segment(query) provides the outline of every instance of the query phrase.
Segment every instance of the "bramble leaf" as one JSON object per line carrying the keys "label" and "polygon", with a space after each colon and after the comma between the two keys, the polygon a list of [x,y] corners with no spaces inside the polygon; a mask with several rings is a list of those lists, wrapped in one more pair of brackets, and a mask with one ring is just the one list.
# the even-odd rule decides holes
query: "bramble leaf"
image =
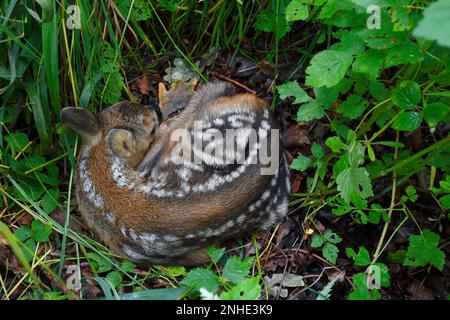
{"label": "bramble leaf", "polygon": [[336,181],[338,186],[337,189],[341,192],[341,196],[349,203],[351,195],[354,192],[358,193],[363,200],[373,195],[372,187],[368,172],[365,168],[359,168],[351,167],[344,170],[337,176]]}
{"label": "bramble leaf", "polygon": [[440,236],[435,233],[431,232],[430,230],[424,229],[420,235],[411,235],[409,238],[409,244],[405,259],[404,266],[424,266],[430,264],[442,271],[444,266],[445,260],[445,253],[438,248]]}
{"label": "bramble leaf", "polygon": [[307,102],[311,100],[311,99],[308,95],[300,86],[297,81],[292,81],[281,85],[277,87],[279,95],[282,100],[285,100],[286,98],[291,96],[295,98],[293,104],[298,104]]}
{"label": "bramble leaf", "polygon": [[191,270],[181,282],[181,284],[191,287],[198,290],[201,288],[204,288],[213,293],[217,290],[220,284],[220,279],[212,270],[203,268],[196,268]]}
{"label": "bramble leaf", "polygon": [[305,84],[314,87],[320,87],[324,86],[329,87],[335,86],[342,79],[343,79],[348,69],[352,63],[353,59],[352,55],[348,53],[334,50],[325,50],[315,55],[312,59],[310,65],[306,70],[307,75]]}
{"label": "bramble leaf", "polygon": [[309,167],[312,161],[310,158],[302,155],[301,155],[294,159],[293,161],[290,165],[290,168],[303,172],[304,171]]}

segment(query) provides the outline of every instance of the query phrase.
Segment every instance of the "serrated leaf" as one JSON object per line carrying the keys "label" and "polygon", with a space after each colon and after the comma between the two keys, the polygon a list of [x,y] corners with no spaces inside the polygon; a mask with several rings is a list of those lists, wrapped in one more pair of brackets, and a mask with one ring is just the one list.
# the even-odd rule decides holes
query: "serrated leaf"
{"label": "serrated leaf", "polygon": [[94,252],[89,252],[91,253],[87,253],[86,256],[87,257],[95,263],[97,268],[98,268],[97,272],[100,273],[106,272],[111,270],[113,267],[113,265],[107,260],[98,254]]}
{"label": "serrated leaf", "polygon": [[406,194],[407,194],[408,198],[411,202],[415,202],[418,198],[418,196],[415,187],[412,186],[408,186],[405,190]]}
{"label": "serrated leaf", "polygon": [[302,155],[301,155],[294,159],[293,161],[290,165],[290,168],[303,172],[304,171],[309,167],[312,161],[310,158]]}
{"label": "serrated leaf", "polygon": [[355,286],[354,290],[349,294],[348,299],[351,300],[378,300],[382,297],[378,290],[375,289],[369,290],[367,284],[367,276],[365,272],[360,272],[362,273],[358,273],[353,276],[353,282]]}
{"label": "serrated leaf", "polygon": [[346,248],[346,255],[354,260],[356,266],[366,266],[370,265],[371,261],[369,252],[368,251],[365,247],[361,246],[360,246],[356,255],[356,252],[351,248]]}
{"label": "serrated leaf", "polygon": [[311,99],[308,95],[300,86],[296,81],[292,81],[287,83],[286,83],[279,86],[277,88],[280,98],[280,99],[284,100],[288,97],[294,97],[295,99],[293,103],[294,104],[298,104],[307,102],[311,100]]}
{"label": "serrated leaf", "polygon": [[43,223],[37,220],[33,220],[31,224],[31,229],[33,234],[32,237],[33,240],[40,243],[47,242],[49,239],[49,235],[51,234],[52,230],[51,226]]}
{"label": "serrated leaf", "polygon": [[368,172],[365,168],[357,168],[351,167],[346,169],[345,169],[337,176],[336,181],[338,186],[337,189],[341,192],[341,196],[348,202],[350,201],[350,195],[354,192],[358,193],[363,200],[373,195],[372,187]]}
{"label": "serrated leaf", "polygon": [[347,97],[347,98],[344,102],[340,104],[336,110],[336,111],[340,113],[345,117],[350,119],[351,120],[359,118],[367,107],[368,103],[369,102],[361,97],[362,96],[356,95],[351,95]]}
{"label": "serrated leaf", "polygon": [[311,146],[311,151],[313,155],[316,159],[319,159],[323,157],[324,155],[324,151],[322,147],[319,143],[313,143],[312,148]]}
{"label": "serrated leaf", "polygon": [[48,190],[48,192],[42,198],[40,202],[40,204],[42,207],[45,213],[49,214],[52,213],[57,206],[59,200],[60,192],[58,188],[52,188]]}
{"label": "serrated leaf", "polygon": [[386,55],[385,51],[373,49],[369,49],[362,54],[357,56],[352,66],[352,71],[356,74],[360,74],[366,76],[370,79],[375,80],[378,76],[379,73],[383,66],[383,62]]}
{"label": "serrated leaf", "polygon": [[124,272],[134,272],[136,265],[132,262],[128,260],[123,260],[122,263],[121,267]]}
{"label": "serrated leaf", "polygon": [[204,268],[195,268],[190,271],[187,275],[181,282],[182,284],[193,288],[199,290],[200,288],[204,288],[209,291],[213,293],[217,290],[221,282],[219,277],[211,270]]}
{"label": "serrated leaf", "polygon": [[371,210],[373,211],[370,211],[367,218],[368,218],[368,222],[375,224],[379,224],[381,219],[381,211],[375,210]]}
{"label": "serrated leaf", "polygon": [[417,44],[413,43],[404,43],[389,49],[385,60],[384,67],[387,68],[404,64],[409,63],[417,62],[423,60],[424,56],[420,48]]}
{"label": "serrated leaf", "polygon": [[409,81],[403,81],[398,87],[393,90],[392,95],[392,101],[398,106],[402,109],[414,109],[417,104],[419,103],[421,96],[420,86],[415,82],[407,80]]}
{"label": "serrated leaf", "polygon": [[331,243],[326,243],[322,250],[322,253],[325,259],[329,261],[330,263],[335,264],[336,264],[336,262],[339,250],[337,246]]}
{"label": "serrated leaf", "polygon": [[326,231],[323,236],[326,241],[335,244],[339,244],[341,241],[342,243],[342,238],[337,234],[333,232],[330,230],[326,230]]}
{"label": "serrated leaf", "polygon": [[348,147],[336,136],[332,136],[334,137],[328,137],[324,144],[330,148],[332,152],[338,153],[342,150],[344,150]]}
{"label": "serrated leaf", "polygon": [[405,259],[404,266],[424,266],[430,264],[442,271],[444,267],[445,259],[445,253],[438,248],[440,236],[435,233],[431,232],[430,230],[424,229],[420,235],[411,235],[409,238],[409,244]]}
{"label": "serrated leaf", "polygon": [[208,248],[208,255],[211,259],[213,263],[217,264],[222,257],[225,251],[225,247],[220,249],[214,246],[212,246]]}
{"label": "serrated leaf", "polygon": [[307,75],[306,80],[306,85],[314,87],[320,87],[324,86],[328,87],[332,87],[338,84],[344,77],[354,58],[349,53],[333,50],[325,50],[315,55],[312,59],[310,65],[306,70]]}
{"label": "serrated leaf", "polygon": [[238,283],[243,280],[247,277],[249,273],[253,263],[253,257],[250,257],[243,260],[239,257],[233,256],[227,260],[223,269],[223,277],[228,280],[234,283]]}
{"label": "serrated leaf", "polygon": [[318,234],[316,234],[312,239],[311,243],[311,247],[313,248],[317,248],[321,247],[324,243],[325,242],[323,236]]}
{"label": "serrated leaf", "polygon": [[121,274],[117,271],[112,271],[107,274],[106,279],[110,282],[112,286],[116,288],[120,286],[122,283],[123,279]]}
{"label": "serrated leaf", "polygon": [[325,112],[322,106],[321,106],[315,101],[311,101],[307,103],[306,103],[299,107],[297,114],[297,121],[301,122],[305,122],[310,121],[316,119],[320,119],[325,116]]}
{"label": "serrated leaf", "polygon": [[227,292],[221,292],[220,298],[224,300],[257,300],[260,296],[261,291],[261,287],[259,284],[259,277],[255,277],[247,279],[242,281],[233,287]]}
{"label": "serrated leaf", "polygon": [[392,125],[392,128],[399,131],[413,131],[417,129],[420,125],[422,121],[422,117],[421,117],[420,113],[413,111],[408,111],[410,112],[405,112],[399,115]]}
{"label": "serrated leaf", "polygon": [[428,123],[431,126],[435,126],[441,121],[443,121],[449,112],[450,106],[444,103],[440,102],[435,102],[437,103],[431,103],[426,106],[422,111],[422,114],[424,118]]}
{"label": "serrated leaf", "polygon": [[418,26],[414,29],[413,34],[417,37],[422,37],[431,40],[436,40],[439,45],[450,47],[450,21],[448,13],[450,12],[450,2],[447,0],[440,0],[430,4],[430,6],[425,9],[423,13],[423,19],[419,21]]}
{"label": "serrated leaf", "polygon": [[363,163],[364,161],[365,148],[359,143],[354,143],[356,144],[352,144],[348,152],[348,160],[349,164],[353,167],[357,167]]}

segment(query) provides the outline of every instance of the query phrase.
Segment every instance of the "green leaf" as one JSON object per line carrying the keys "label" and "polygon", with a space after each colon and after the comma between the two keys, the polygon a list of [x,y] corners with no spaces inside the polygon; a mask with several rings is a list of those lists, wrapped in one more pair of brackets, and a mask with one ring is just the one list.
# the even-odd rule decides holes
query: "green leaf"
{"label": "green leaf", "polygon": [[311,146],[311,151],[313,155],[316,159],[319,159],[323,157],[324,155],[324,151],[322,147],[319,143],[313,143],[312,148]]}
{"label": "green leaf", "polygon": [[310,65],[306,70],[307,75],[306,80],[306,85],[314,87],[320,87],[324,86],[328,87],[332,87],[339,83],[344,77],[354,58],[349,53],[333,50],[325,50],[315,55],[312,59]]}
{"label": "green leaf", "polygon": [[106,279],[111,283],[113,287],[117,288],[118,287],[122,284],[123,280],[122,275],[117,271],[112,271],[107,274]]}
{"label": "green leaf", "polygon": [[438,248],[440,236],[435,233],[431,232],[430,230],[424,229],[420,235],[411,235],[409,238],[409,244],[405,259],[404,266],[424,266],[430,264],[442,271],[444,267],[445,259],[445,253]]}
{"label": "green leaf", "polygon": [[335,264],[336,264],[336,262],[339,250],[337,246],[331,243],[326,243],[322,250],[322,253],[325,259],[329,261],[330,263]]}
{"label": "green leaf", "polygon": [[213,263],[217,264],[222,257],[225,251],[225,248],[218,249],[216,246],[210,246],[208,249],[208,255],[211,259]]}
{"label": "green leaf", "polygon": [[324,237],[326,241],[335,244],[339,244],[341,241],[342,243],[342,238],[337,234],[333,232],[330,230],[326,230],[323,237]]}
{"label": "green leaf", "polygon": [[290,26],[287,24],[285,15],[279,14],[278,19],[275,13],[267,11],[261,11],[256,17],[256,21],[254,25],[255,29],[260,31],[267,32],[273,32],[278,39],[280,39],[285,36],[286,33],[290,30]]}
{"label": "green leaf", "polygon": [[404,43],[389,49],[386,57],[384,67],[387,68],[404,64],[416,62],[423,60],[424,56],[420,48],[417,44],[413,43]]}
{"label": "green leaf", "polygon": [[228,280],[234,283],[238,283],[243,280],[249,273],[253,263],[253,256],[243,260],[239,257],[233,256],[227,260],[223,269],[223,277]]}
{"label": "green leaf", "polygon": [[99,253],[92,252],[86,254],[86,257],[94,262],[94,267],[96,267],[98,273],[101,273],[109,271],[113,269],[113,265],[107,260],[98,254]]}
{"label": "green leaf", "polygon": [[365,272],[360,272],[362,273],[358,273],[353,276],[353,282],[355,286],[354,290],[349,294],[348,299],[351,300],[378,300],[382,297],[381,296],[378,290],[374,289],[369,290],[367,284],[367,276]]}
{"label": "green leaf", "polygon": [[372,187],[368,172],[365,168],[359,168],[351,167],[342,171],[336,178],[337,188],[341,193],[341,195],[348,203],[350,200],[350,195],[354,192],[358,193],[363,200],[373,195]]}
{"label": "green leaf", "polygon": [[347,97],[347,98],[344,102],[339,105],[336,111],[340,113],[345,117],[351,119],[351,120],[359,118],[367,107],[368,103],[369,102],[361,97],[362,96],[356,95],[351,95]]}
{"label": "green leaf", "polygon": [[338,153],[342,150],[345,150],[347,147],[340,139],[339,137],[335,136],[331,137],[328,137],[324,144],[330,148],[332,152]]}
{"label": "green leaf", "polygon": [[292,0],[287,6],[285,11],[286,19],[289,23],[290,22],[301,20],[305,20],[309,17],[309,13],[307,5],[305,0]]}
{"label": "green leaf", "polygon": [[317,102],[313,100],[299,107],[297,114],[297,121],[301,122],[305,122],[316,119],[320,119],[325,116],[325,112],[323,108]]}
{"label": "green leaf", "polygon": [[389,287],[390,285],[390,276],[388,267],[385,264],[381,263],[376,263],[372,265],[369,268],[377,270],[375,269],[377,268],[380,274],[380,285],[383,287]]}
{"label": "green leaf", "polygon": [[415,82],[407,80],[409,81],[403,81],[398,87],[393,90],[392,95],[392,101],[398,106],[402,109],[414,109],[419,102],[421,97],[421,93],[419,85]]}
{"label": "green leaf", "polygon": [[383,62],[386,54],[384,51],[372,49],[369,49],[362,54],[357,57],[352,65],[352,69],[355,74],[360,74],[374,80],[377,78],[379,73],[383,66]]}
{"label": "green leaf", "polygon": [[290,165],[290,168],[303,172],[304,171],[309,167],[312,161],[310,158],[302,155],[301,155],[294,159],[293,161]]}
{"label": "green leaf", "polygon": [[375,210],[371,210],[368,215],[368,222],[375,224],[379,224],[381,219],[381,211]]}
{"label": "green leaf", "polygon": [[405,259],[406,253],[407,252],[403,251],[399,250],[400,251],[392,252],[388,253],[388,257],[390,262],[403,264]]}
{"label": "green leaf", "polygon": [[422,37],[426,39],[432,40],[436,40],[439,45],[450,47],[450,21],[448,13],[450,12],[450,2],[447,0],[440,0],[435,2],[434,2],[428,7],[424,10],[423,14],[423,18],[418,24],[412,33],[417,37]]}
{"label": "green leaf", "polygon": [[181,282],[182,284],[193,288],[197,290],[203,287],[209,291],[215,293],[219,286],[221,282],[219,277],[211,270],[203,268],[193,268]]}
{"label": "green leaf", "polygon": [[322,235],[316,234],[312,239],[311,243],[311,247],[314,248],[318,248],[322,246],[323,245],[325,241],[323,236]]}
{"label": "green leaf", "polygon": [[227,292],[221,292],[220,298],[224,300],[256,300],[260,297],[261,287],[259,284],[259,277],[251,277],[253,278],[246,279],[242,281],[233,287]]}
{"label": "green leaf", "polygon": [[417,196],[416,190],[414,186],[409,186],[405,189],[406,195],[407,196],[402,196],[401,198],[403,202],[407,202],[405,201],[408,200],[412,202],[416,202],[417,198],[418,200],[418,194]]}
{"label": "green leaf", "polygon": [[28,136],[25,133],[21,132],[14,132],[4,137],[5,140],[9,146],[13,151],[13,156],[14,156],[26,147],[26,146],[29,142]]}
{"label": "green leaf", "polygon": [[32,238],[34,241],[39,242],[41,243],[46,242],[49,240],[49,235],[50,235],[52,231],[51,226],[43,223],[37,220],[33,220],[31,224],[31,229],[33,233]]}
{"label": "green leaf", "polygon": [[48,190],[48,194],[47,192],[42,198],[40,204],[42,207],[45,213],[49,214],[52,213],[57,206],[59,200],[60,192],[58,188],[53,188]]}
{"label": "green leaf", "polygon": [[24,226],[22,226],[14,232],[14,234],[20,241],[24,242],[32,237],[33,232],[32,231],[30,227]]}
{"label": "green leaf", "polygon": [[136,265],[132,262],[128,260],[123,260],[122,263],[121,267],[124,272],[129,272],[127,273],[133,272],[135,271]]}
{"label": "green leaf", "polygon": [[351,147],[348,152],[348,161],[351,167],[357,167],[363,163],[364,161],[365,148],[359,143],[355,143],[357,144],[352,144]]}
{"label": "green leaf", "polygon": [[311,99],[308,95],[300,86],[296,81],[292,81],[287,83],[286,83],[279,86],[277,88],[280,98],[280,99],[284,100],[288,97],[294,97],[295,99],[293,103],[294,104],[298,104],[307,102],[311,100]]}
{"label": "green leaf", "polygon": [[437,125],[439,122],[444,120],[449,112],[450,107],[447,104],[439,102],[435,102],[437,103],[431,103],[426,106],[422,111],[422,114],[424,118],[428,123],[432,127]]}
{"label": "green leaf", "polygon": [[383,101],[388,99],[390,96],[390,91],[386,88],[382,82],[376,81],[372,81],[370,85],[369,86],[369,91],[371,95],[379,101]]}
{"label": "green leaf", "polygon": [[377,141],[379,142],[374,142],[371,144],[376,145],[380,145],[392,147],[403,148],[404,146],[405,145],[399,142],[389,141]]}
{"label": "green leaf", "polygon": [[369,144],[367,144],[367,150],[369,158],[371,161],[375,161],[376,159],[374,151],[371,145]]}
{"label": "green leaf", "polygon": [[356,266],[366,266],[370,265],[371,261],[369,252],[368,251],[365,247],[361,246],[360,246],[357,255],[356,252],[351,248],[346,248],[346,255],[354,260]]}
{"label": "green leaf", "polygon": [[405,112],[399,115],[392,125],[392,128],[399,131],[413,131],[417,129],[420,125],[422,121],[422,117],[421,117],[420,113],[413,111],[408,111],[410,112]]}

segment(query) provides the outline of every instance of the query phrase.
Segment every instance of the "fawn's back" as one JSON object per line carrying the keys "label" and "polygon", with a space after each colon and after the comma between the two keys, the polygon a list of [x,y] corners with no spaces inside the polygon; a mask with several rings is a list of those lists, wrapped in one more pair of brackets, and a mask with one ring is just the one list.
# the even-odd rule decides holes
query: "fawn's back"
{"label": "fawn's back", "polygon": [[[127,102],[110,107],[95,117],[82,111],[84,120],[79,122],[80,114],[65,116],[65,122],[84,135],[84,142],[78,158],[76,190],[81,212],[88,223],[114,251],[134,261],[164,264],[197,264],[205,258],[205,250],[211,243],[241,236],[257,227],[270,228],[286,217],[289,188],[289,179],[287,162],[278,146],[279,140],[275,124],[265,102],[252,95],[247,94],[235,95],[230,87],[221,83],[206,86],[195,95],[186,109],[179,115],[164,122],[159,127],[159,120],[155,110]],[[273,162],[263,164],[261,159],[262,154]],[[80,128],[79,123],[88,124],[88,129]]]}

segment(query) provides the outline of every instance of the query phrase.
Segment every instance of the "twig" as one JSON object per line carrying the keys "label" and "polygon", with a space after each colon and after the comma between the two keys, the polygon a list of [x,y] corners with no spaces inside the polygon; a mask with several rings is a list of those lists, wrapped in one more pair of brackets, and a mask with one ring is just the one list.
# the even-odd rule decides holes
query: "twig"
{"label": "twig", "polygon": [[[385,222],[380,238],[378,242],[376,250],[373,256],[372,263],[372,264],[375,263],[380,253],[387,231],[392,214],[395,204],[396,191],[397,185],[397,173],[394,169],[393,174],[393,178],[390,207],[388,211],[389,221]],[[393,158],[394,164],[397,160],[398,152],[398,147],[396,147],[394,152],[394,156]],[[396,131],[396,142],[400,141],[399,140],[399,131]]]}
{"label": "twig", "polygon": [[249,88],[243,84],[242,84],[239,82],[228,77],[215,72],[212,72],[212,75],[217,78],[227,81],[245,90],[250,93],[255,94],[256,94],[256,91]]}

